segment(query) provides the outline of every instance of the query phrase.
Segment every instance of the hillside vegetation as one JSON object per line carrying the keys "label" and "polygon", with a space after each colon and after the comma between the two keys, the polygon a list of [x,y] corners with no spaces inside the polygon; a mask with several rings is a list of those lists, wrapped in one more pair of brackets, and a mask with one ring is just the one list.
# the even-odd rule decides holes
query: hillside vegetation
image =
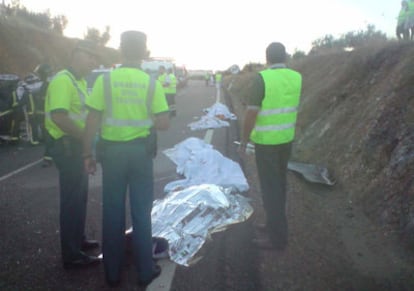
{"label": "hillside vegetation", "polygon": [[[318,55],[308,56],[292,62],[289,65],[303,74],[303,93],[298,117],[297,136],[292,160],[312,163],[327,166],[333,173],[338,182],[335,186],[335,194],[342,199],[343,207],[352,207],[359,205],[372,220],[373,224],[384,229],[385,233],[397,233],[407,246],[413,245],[414,237],[414,49],[414,43],[389,42],[361,47],[350,52],[327,50]],[[249,75],[245,73],[233,80],[232,95],[244,99],[248,97],[243,95],[245,86],[249,86]]]}
{"label": "hillside vegetation", "polygon": [[[0,67],[1,69],[0,74],[11,73],[16,74],[22,77],[33,71],[36,66],[41,63],[49,63],[55,72],[65,67],[68,63],[70,53],[78,40],[74,38],[67,38],[59,34],[39,28],[16,17],[0,17]],[[101,63],[106,66],[119,62],[118,52],[112,48],[100,47],[100,54],[104,56]]]}

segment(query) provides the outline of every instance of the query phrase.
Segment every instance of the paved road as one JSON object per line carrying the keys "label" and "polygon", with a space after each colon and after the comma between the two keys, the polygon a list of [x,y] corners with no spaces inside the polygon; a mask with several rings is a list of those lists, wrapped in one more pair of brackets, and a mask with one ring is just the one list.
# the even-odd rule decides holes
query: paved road
{"label": "paved road", "polygon": [[[54,168],[41,168],[39,161],[43,151],[42,147],[23,146],[0,146],[0,237],[0,290],[57,290],[101,290],[106,288],[102,269],[70,273],[63,271],[60,265],[58,234],[58,194],[57,173]],[[225,232],[214,235],[213,240],[207,243],[202,250],[204,258],[192,267],[175,266],[167,261],[163,261],[163,276],[148,288],[148,290],[261,290],[255,260],[256,254],[247,243],[251,236],[250,226],[248,222],[233,227]],[[215,87],[206,87],[202,81],[191,81],[188,86],[180,91],[176,98],[178,114],[173,120],[170,130],[159,134],[159,149],[155,164],[155,182],[156,198],[162,198],[165,184],[178,178],[175,172],[175,165],[162,154],[163,150],[171,147],[190,136],[202,138],[206,138],[206,131],[192,131],[186,126],[203,114],[202,109],[213,105],[217,97]],[[88,236],[99,239],[101,235],[101,183],[99,175],[91,177],[87,227]],[[237,156],[232,142],[237,139],[236,121],[230,128],[217,129],[207,135],[214,147],[227,157],[237,161]],[[136,276],[130,261],[128,262],[120,290],[136,290]],[[128,216],[126,225],[131,225]],[[222,103],[226,99],[221,95]]]}

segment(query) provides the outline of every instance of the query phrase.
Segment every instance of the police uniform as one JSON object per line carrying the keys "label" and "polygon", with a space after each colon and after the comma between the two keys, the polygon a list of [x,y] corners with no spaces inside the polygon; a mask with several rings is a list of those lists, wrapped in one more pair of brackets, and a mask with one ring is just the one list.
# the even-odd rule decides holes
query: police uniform
{"label": "police uniform", "polygon": [[162,84],[169,108],[170,114],[170,116],[175,116],[176,114],[176,106],[175,102],[176,88],[177,81],[175,76],[173,73],[165,72],[165,68],[163,68],[160,75],[158,77],[158,81]]}
{"label": "police uniform", "polygon": [[295,133],[295,125],[301,90],[301,75],[296,71],[286,68],[285,64],[274,64],[267,69],[260,72],[255,79],[249,106],[259,109],[254,127],[250,135],[250,140],[255,143],[255,153],[259,179],[262,192],[263,204],[266,215],[266,226],[268,230],[270,240],[275,247],[282,249],[286,246],[288,237],[288,228],[285,210],[286,204],[286,186],[287,166]]}
{"label": "police uniform", "polygon": [[169,104],[170,116],[176,116],[176,103],[175,98],[177,90],[177,81],[176,77],[172,71],[168,70],[167,72],[167,76],[169,81],[169,83],[168,87],[164,88],[164,91]]}
{"label": "police uniform", "polygon": [[[106,278],[110,284],[119,282],[125,255],[125,204],[127,192],[129,193],[133,232],[133,243],[134,257],[139,277],[142,282],[153,280],[155,266],[152,256],[152,246],[151,213],[153,201],[153,156],[148,144],[150,129],[153,125],[151,116],[161,113],[168,112],[168,105],[161,84],[155,79],[153,93],[151,87],[151,77],[137,66],[124,65],[99,77],[96,81],[91,94],[85,103],[90,109],[101,112],[101,130],[102,156],[101,161],[103,173],[103,253]],[[122,36],[126,38],[130,37],[134,38],[140,36],[131,32],[132,36],[128,34]],[[152,93],[152,104],[146,104]]]}
{"label": "police uniform", "polygon": [[79,128],[83,128],[85,124],[85,114],[84,99],[87,94],[86,83],[85,79],[77,79],[70,70],[63,70],[57,74],[55,78],[49,84],[46,96],[45,105],[45,127],[51,139],[50,153],[59,171],[60,197],[60,233],[62,257],[64,263],[72,262],[83,258],[84,254],[81,251],[84,236],[86,212],[88,185],[88,176],[84,170],[82,155],[82,141],[68,135],[54,123],[51,117],[52,112],[68,112],[69,116],[76,124]]}

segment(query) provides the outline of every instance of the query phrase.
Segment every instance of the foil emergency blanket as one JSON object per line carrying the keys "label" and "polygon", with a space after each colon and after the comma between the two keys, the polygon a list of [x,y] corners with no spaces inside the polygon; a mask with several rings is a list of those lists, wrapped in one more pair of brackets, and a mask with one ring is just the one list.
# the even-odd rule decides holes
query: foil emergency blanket
{"label": "foil emergency blanket", "polygon": [[212,128],[217,128],[226,127],[230,126],[229,122],[225,120],[235,120],[237,119],[236,115],[230,112],[227,106],[218,102],[209,108],[202,110],[207,114],[203,116],[198,121],[190,123],[188,126],[191,130],[195,131],[196,130],[200,130]]}
{"label": "foil emergency blanket", "polygon": [[197,254],[211,234],[216,232],[223,231],[229,226],[233,224],[242,222],[248,219],[253,213],[253,209],[246,198],[238,194],[231,194],[232,189],[227,189],[211,184],[204,184],[189,187],[183,190],[169,193],[164,199],[154,201],[152,212],[152,235],[155,237],[162,237],[168,240],[170,259],[179,265],[190,266],[202,258]]}
{"label": "foil emergency blanket", "polygon": [[194,185],[207,184],[213,184],[228,188],[234,189],[238,192],[243,192],[249,190],[249,185],[239,164],[225,157],[219,152],[213,149],[212,145],[206,143],[201,139],[190,137],[172,148],[164,150],[163,153],[177,165],[177,173],[184,176],[186,179],[173,181],[169,183],[163,188],[166,193],[171,191],[178,190]]}

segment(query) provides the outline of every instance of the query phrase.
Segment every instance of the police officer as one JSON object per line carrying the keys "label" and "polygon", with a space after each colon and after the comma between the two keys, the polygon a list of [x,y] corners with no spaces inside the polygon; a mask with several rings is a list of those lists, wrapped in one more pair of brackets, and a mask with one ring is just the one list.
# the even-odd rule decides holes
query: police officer
{"label": "police officer", "polygon": [[80,41],[71,53],[70,66],[66,69],[59,72],[53,79],[48,86],[45,103],[45,127],[51,139],[50,151],[59,173],[60,195],[60,234],[62,258],[64,267],[69,268],[83,267],[96,264],[100,261],[97,257],[88,255],[83,252],[99,246],[98,241],[89,241],[84,238],[88,185],[88,175],[84,169],[82,154],[82,141],[86,115],[84,101],[87,94],[86,82],[83,77],[96,65],[96,53],[93,43],[86,41]]}
{"label": "police officer", "polygon": [[92,156],[92,147],[94,136],[100,126],[102,150],[101,159],[103,174],[103,253],[106,281],[111,286],[116,286],[120,284],[121,275],[125,254],[125,202],[128,189],[131,211],[133,232],[132,241],[135,261],[137,268],[139,285],[147,285],[160,274],[161,270],[159,266],[154,263],[152,256],[152,243],[151,214],[153,199],[153,163],[154,139],[150,137],[151,127],[161,130],[166,130],[169,126],[168,105],[161,84],[155,79],[140,69],[141,62],[148,54],[146,46],[146,35],[138,31],[127,31],[121,34],[120,50],[123,59],[120,67],[99,77],[96,81],[91,94],[86,103],[90,110],[87,118],[84,150],[85,168],[90,173],[94,173],[96,169],[96,163]]}
{"label": "police officer", "polygon": [[222,77],[221,71],[220,73],[219,71],[215,73],[215,82],[216,86],[221,87]]}
{"label": "police officer", "polygon": [[407,0],[403,0],[401,3],[401,7],[397,20],[397,24],[396,33],[398,40],[408,40],[408,39],[410,35],[410,27],[406,24],[409,19],[409,8]]}
{"label": "police officer", "polygon": [[292,147],[292,142],[294,138],[297,112],[300,99],[302,78],[300,73],[286,67],[285,63],[286,57],[285,47],[280,43],[271,43],[266,50],[266,58],[269,68],[262,71],[255,77],[251,91],[243,128],[243,136],[240,151],[245,152],[246,144],[250,139],[255,145],[255,155],[262,195],[263,204],[266,216],[266,224],[258,226],[267,231],[268,237],[256,239],[253,241],[256,246],[262,248],[284,250],[287,245],[288,235],[288,228],[285,210],[286,206],[286,191],[287,167]]}
{"label": "police officer", "polygon": [[166,73],[168,78],[168,85],[164,90],[167,99],[169,104],[170,114],[171,118],[176,116],[176,103],[175,99],[177,90],[177,79],[174,73],[173,72],[172,68],[168,68]]}
{"label": "police officer", "polygon": [[[173,82],[175,82],[176,84],[175,76],[169,73],[173,71],[167,71],[165,67],[166,66],[160,66],[158,72],[158,80],[161,84],[164,90],[164,91],[167,101],[169,107],[170,117],[176,116],[175,115],[175,93],[173,93],[174,89],[172,89],[174,85]],[[176,88],[175,91],[176,93]]]}

